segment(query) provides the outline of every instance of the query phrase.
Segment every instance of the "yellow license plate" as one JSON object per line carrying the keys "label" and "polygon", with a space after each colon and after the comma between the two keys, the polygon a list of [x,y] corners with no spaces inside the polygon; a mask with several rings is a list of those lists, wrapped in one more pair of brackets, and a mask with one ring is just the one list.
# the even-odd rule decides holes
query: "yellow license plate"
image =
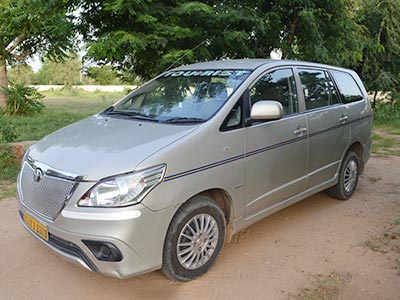
{"label": "yellow license plate", "polygon": [[47,241],[49,240],[49,236],[48,232],[47,227],[42,224],[32,217],[25,213],[24,214],[24,221],[27,226],[33,231],[41,237]]}

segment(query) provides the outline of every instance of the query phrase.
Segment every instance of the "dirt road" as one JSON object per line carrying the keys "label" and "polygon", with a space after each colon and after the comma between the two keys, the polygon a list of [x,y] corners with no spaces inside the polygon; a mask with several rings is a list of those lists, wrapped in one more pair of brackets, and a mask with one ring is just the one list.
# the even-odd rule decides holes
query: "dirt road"
{"label": "dirt road", "polygon": [[[92,273],[64,261],[25,231],[19,223],[15,199],[0,200],[0,271],[0,299],[74,299],[108,299],[231,299],[322,299],[322,296],[306,298],[309,293],[318,293],[338,274],[345,279],[328,289],[324,299],[379,300],[400,299],[400,157],[371,158],[359,183],[358,189],[351,200],[343,202],[332,199],[322,193],[304,200],[254,225],[233,238],[232,242],[225,246],[221,256],[210,272],[201,278],[189,283],[174,283],[157,272],[125,280],[119,280]],[[319,286],[315,286],[315,278],[319,279]]]}

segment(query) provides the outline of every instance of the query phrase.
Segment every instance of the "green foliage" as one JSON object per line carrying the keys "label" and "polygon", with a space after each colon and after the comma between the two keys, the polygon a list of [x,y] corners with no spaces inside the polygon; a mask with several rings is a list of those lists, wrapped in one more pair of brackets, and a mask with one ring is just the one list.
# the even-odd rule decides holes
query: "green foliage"
{"label": "green foliage", "polygon": [[362,26],[358,25],[352,15],[350,2],[346,0],[334,1],[324,1],[302,0],[291,1],[287,0],[275,1],[270,10],[276,15],[275,25],[280,29],[279,39],[279,44],[275,47],[282,50],[283,58],[306,60],[342,66],[350,66],[358,62],[362,58],[363,31]]}
{"label": "green foliage", "polygon": [[[90,1],[82,2],[82,17],[79,24],[82,35],[88,42],[88,57],[96,61],[110,63],[121,70],[127,71],[132,78],[139,77],[148,79],[176,63],[181,64],[227,57],[233,58],[246,57],[263,57],[268,56],[273,47],[270,36],[273,25],[266,21],[263,15],[257,14],[253,3],[227,2],[216,4],[212,1],[193,2],[175,1],[170,2],[160,1],[119,1],[107,0],[96,4]],[[96,28],[95,32],[89,28]]]}
{"label": "green foliage", "polygon": [[105,85],[119,84],[118,76],[118,72],[114,70],[112,66],[106,65],[105,66],[97,67],[89,67],[86,72],[86,76],[95,80],[96,84]]}
{"label": "green foliage", "polygon": [[[374,129],[376,129],[386,133],[386,137],[388,135],[400,136],[400,93],[394,98],[397,102],[388,103],[390,102],[378,102],[374,110]],[[374,137],[375,144],[375,148],[380,148],[384,141],[378,141],[378,138]],[[392,154],[396,152],[399,156],[400,141],[397,144],[397,150],[395,149],[391,152]]]}
{"label": "green foliage", "polygon": [[10,81],[15,83],[28,85],[33,83],[35,74],[32,69],[28,64],[24,63],[18,63],[14,65],[8,71],[8,77]]}
{"label": "green foliage", "polygon": [[71,48],[74,42],[74,30],[73,17],[69,12],[74,10],[69,1],[47,0],[4,0],[0,2],[0,57],[4,58],[10,63],[16,60],[22,60],[36,53],[46,53],[51,59],[59,59],[65,57],[67,49]]}
{"label": "green foliage", "polygon": [[81,94],[82,92],[83,91],[77,88],[61,88],[63,89],[58,89],[54,90],[54,94],[58,96],[76,97],[79,97]]}
{"label": "green foliage", "polygon": [[94,60],[109,63],[135,77],[148,79],[171,66],[214,59],[233,58],[269,57],[272,50],[280,48],[285,58],[308,60],[345,66],[356,64],[362,58],[362,28],[353,18],[348,0],[327,1],[305,0],[291,1],[287,0],[265,1],[244,0],[224,1],[217,3],[213,1],[144,1],[105,0],[99,3],[90,1],[81,1],[82,15],[78,26],[87,43],[88,57]]}
{"label": "green foliage", "polygon": [[30,115],[41,112],[44,107],[42,100],[45,97],[34,88],[30,87],[19,84],[10,83],[10,87],[4,91],[9,95],[6,106],[5,114],[12,115]]}
{"label": "green foliage", "polygon": [[19,169],[19,165],[16,153],[13,150],[9,145],[5,144],[0,144],[0,180],[4,180],[15,179],[18,173]]}
{"label": "green foliage", "polygon": [[15,131],[15,128],[9,120],[7,120],[0,112],[0,144],[14,141],[17,137],[17,135]]}
{"label": "green foliage", "polygon": [[357,70],[369,91],[398,92],[400,83],[400,17],[399,13],[400,9],[400,1],[396,0],[366,0],[361,2],[359,11],[357,15],[358,21],[365,29],[366,42],[364,44],[363,53],[363,57],[357,67]]}
{"label": "green foliage", "polygon": [[[59,60],[65,58],[68,50],[72,48],[74,44],[75,32],[74,18],[72,12],[77,10],[72,1],[46,0],[0,0],[0,88],[8,88],[8,84],[6,66],[11,65],[17,61],[21,62],[36,54],[47,55],[47,57],[53,60]],[[0,107],[4,109],[7,101],[7,95],[0,89]]]}
{"label": "green foliage", "polygon": [[43,64],[41,68],[35,76],[35,81],[37,84],[52,85],[63,85],[67,88],[70,88],[80,82],[80,71],[82,66],[81,61],[77,56],[72,54],[63,62],[56,62],[46,59]]}
{"label": "green foliage", "polygon": [[400,121],[400,103],[398,100],[393,106],[388,103],[381,102],[377,104],[374,110],[374,118],[376,123],[379,124],[395,121]]}

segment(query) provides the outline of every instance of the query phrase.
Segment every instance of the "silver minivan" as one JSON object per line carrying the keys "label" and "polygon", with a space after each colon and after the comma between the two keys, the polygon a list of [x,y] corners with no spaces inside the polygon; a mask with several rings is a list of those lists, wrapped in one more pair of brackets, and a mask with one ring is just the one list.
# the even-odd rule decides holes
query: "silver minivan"
{"label": "silver minivan", "polygon": [[187,65],[165,72],[137,89],[104,111],[52,133],[30,148],[25,155],[18,179],[19,212],[23,226],[46,245],[65,258],[93,271],[119,278],[123,278],[159,269],[171,279],[182,281],[191,280],[205,273],[215,262],[224,244],[237,232],[271,214],[320,191],[327,190],[330,195],[341,200],[348,200],[356,189],[358,178],[370,156],[372,113],[366,90],[356,73],[350,70],[319,64],[295,61],[253,59],[216,61]]}

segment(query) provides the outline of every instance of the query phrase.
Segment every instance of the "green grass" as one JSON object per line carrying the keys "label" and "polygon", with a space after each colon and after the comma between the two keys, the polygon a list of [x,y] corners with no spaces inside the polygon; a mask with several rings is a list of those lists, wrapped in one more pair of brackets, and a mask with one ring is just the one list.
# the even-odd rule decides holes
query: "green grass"
{"label": "green grass", "polygon": [[373,139],[380,147],[385,148],[392,148],[398,145],[400,145],[400,141],[395,138],[387,137],[383,137],[383,136],[376,133],[373,133]]}
{"label": "green grass", "polygon": [[399,129],[388,124],[384,126],[378,125],[374,126],[373,140],[372,149],[372,153],[378,155],[388,155],[386,154],[400,156],[400,131]]}
{"label": "green grass", "polygon": [[13,151],[11,147],[5,144],[0,144],[0,199],[15,196],[15,182],[19,169],[20,159],[15,151]]}
{"label": "green grass", "polygon": [[41,114],[37,114],[30,116],[16,116],[8,118],[15,129],[17,134],[17,141],[39,140],[48,134],[58,129],[96,113],[108,107],[125,95],[121,92],[110,93],[98,92],[91,92],[93,93],[79,91],[76,95],[74,92],[48,92],[42,93],[46,96],[44,100],[45,108]]}
{"label": "green grass", "polygon": [[375,121],[374,124],[374,129],[380,130],[392,135],[400,135],[400,118],[398,119],[391,120],[385,121]]}
{"label": "green grass", "polygon": [[383,103],[378,104],[374,110],[374,124],[373,128],[374,132],[373,137],[372,153],[379,156],[386,155],[393,155],[400,156],[400,98],[393,106]]}

